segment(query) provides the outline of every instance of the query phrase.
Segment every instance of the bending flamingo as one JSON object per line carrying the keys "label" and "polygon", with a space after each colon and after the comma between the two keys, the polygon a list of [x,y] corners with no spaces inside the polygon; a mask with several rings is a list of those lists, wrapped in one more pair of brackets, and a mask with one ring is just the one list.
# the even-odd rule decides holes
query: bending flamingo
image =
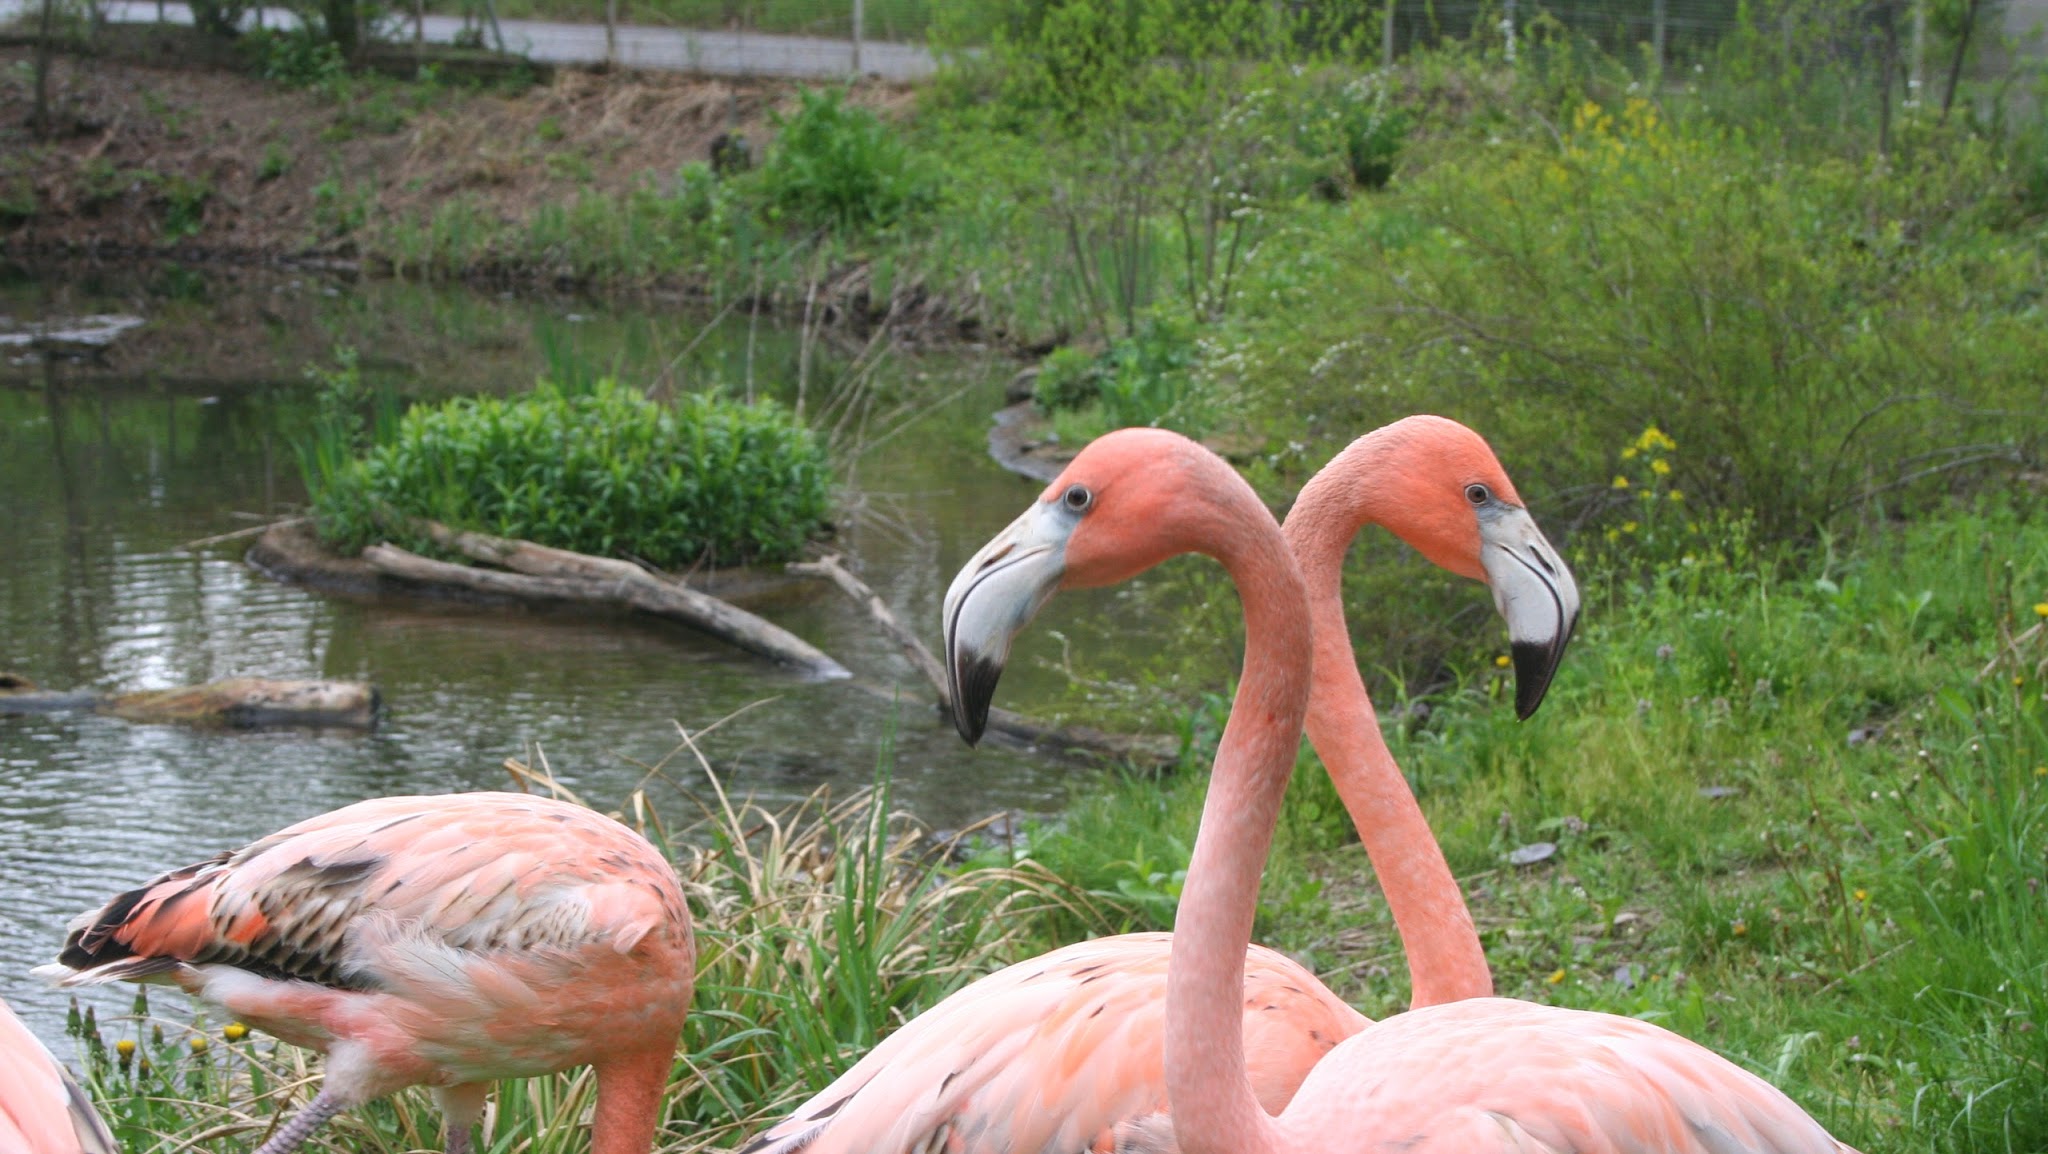
{"label": "bending flamingo", "polygon": [[[1038,503],[968,563],[949,594],[946,659],[962,692],[960,714],[971,719],[987,709],[1012,638],[1057,588],[1113,584],[1181,551],[1217,556],[1238,586],[1246,620],[1246,656],[1239,692],[1219,750],[1179,909],[1168,975],[1166,1077],[1172,1125],[1121,1135],[1120,1151],[1177,1147],[1184,1154],[1277,1154],[1282,1151],[1404,1151],[1410,1154],[1521,1152],[1640,1154],[1842,1154],[1848,1150],[1774,1087],[1688,1040],[1634,1019],[1485,997],[1419,1008],[1364,1028],[1319,1061],[1279,1117],[1268,1116],[1247,1080],[1241,959],[1252,928],[1260,876],[1295,755],[1310,688],[1305,586],[1282,539],[1245,483],[1212,455],[1170,433],[1124,431],[1084,449]],[[1405,493],[1447,524],[1474,517],[1472,493],[1447,485]],[[1487,547],[1484,509],[1453,560],[1481,568]],[[1562,644],[1571,623],[1562,596],[1553,603],[1552,647]]]}
{"label": "bending flamingo", "polygon": [[327,1054],[326,1080],[314,1101],[264,1143],[257,1154],[286,1154],[340,1110],[418,1083],[432,1086],[446,1119],[450,1154],[466,1154],[491,1081],[591,1064],[598,1075],[592,1154],[646,1154],[650,1149],[694,977],[694,948],[687,908],[671,865],[645,839],[617,822],[579,806],[519,794],[478,793],[369,800],[308,820],[233,852],[163,874],[74,922],[57,965],[42,970],[67,985],[124,980],[169,981],[290,1043]]}
{"label": "bending flamingo", "polygon": [[4,1003],[0,1005],[0,1080],[0,1150],[30,1154],[119,1154],[117,1145],[82,1089]]}
{"label": "bending flamingo", "polygon": [[[1481,438],[1455,421],[1418,416],[1362,437],[1305,488],[1288,519],[1290,538],[1316,593],[1315,612],[1336,622],[1317,648],[1309,732],[1362,836],[1407,949],[1415,1006],[1491,994],[1493,985],[1477,935],[1455,880],[1378,728],[1344,629],[1340,584],[1345,549],[1364,523],[1379,523],[1441,565],[1491,584],[1517,650],[1520,712],[1526,717],[1539,703],[1564,647],[1543,644],[1556,619],[1553,596],[1578,600],[1570,575],[1517,501],[1511,482]],[[1129,934],[1084,942],[1023,962],[979,980],[920,1015],[748,1147],[753,1154],[921,1150],[935,1133],[961,1139],[955,1149],[1072,1149],[1115,1142],[1115,1130],[1164,1110],[1163,1040],[1169,934]],[[1269,1113],[1285,1106],[1308,1071],[1336,1042],[1369,1024],[1306,970],[1277,952],[1254,946],[1246,953],[1245,1046],[1255,1095]],[[1467,523],[1484,516],[1490,545],[1477,567],[1466,564],[1457,544],[1459,525],[1417,515],[1427,504],[1399,499],[1409,488],[1446,483],[1475,491]]]}

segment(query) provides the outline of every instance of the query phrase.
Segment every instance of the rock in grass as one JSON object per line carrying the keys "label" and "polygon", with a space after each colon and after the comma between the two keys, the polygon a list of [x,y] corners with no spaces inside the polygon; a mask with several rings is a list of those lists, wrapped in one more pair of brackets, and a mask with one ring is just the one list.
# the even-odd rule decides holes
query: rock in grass
{"label": "rock in grass", "polygon": [[1540,863],[1554,856],[1558,848],[1554,842],[1543,841],[1520,846],[1508,853],[1505,858],[1512,866],[1527,866]]}

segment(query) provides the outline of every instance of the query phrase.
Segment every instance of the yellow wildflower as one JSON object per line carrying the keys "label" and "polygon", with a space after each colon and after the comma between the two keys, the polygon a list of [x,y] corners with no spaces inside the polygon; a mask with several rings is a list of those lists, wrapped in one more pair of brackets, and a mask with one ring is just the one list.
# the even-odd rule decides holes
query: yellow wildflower
{"label": "yellow wildflower", "polygon": [[2036,767],[2034,772],[2036,777],[2048,777],[2048,765]]}
{"label": "yellow wildflower", "polygon": [[1668,499],[1674,502],[1684,502],[1684,495],[1682,491],[1674,489],[1669,492]]}
{"label": "yellow wildflower", "polygon": [[1657,458],[1652,460],[1651,465],[1652,472],[1660,476],[1668,475],[1671,470],[1669,463],[1663,458]]}
{"label": "yellow wildflower", "polygon": [[246,1037],[249,1031],[247,1026],[238,1022],[232,1022],[223,1029],[223,1034],[226,1039],[231,1042],[239,1041]]}
{"label": "yellow wildflower", "polygon": [[1567,972],[1564,968],[1559,968],[1553,972],[1545,979],[1546,984],[1553,985],[1561,984],[1565,980]]}
{"label": "yellow wildflower", "polygon": [[1508,668],[1512,662],[1511,656],[1503,654],[1495,657],[1494,664],[1500,668]]}
{"label": "yellow wildflower", "polygon": [[2038,617],[2048,618],[2048,601],[2036,603],[2033,608]]}
{"label": "yellow wildflower", "polygon": [[1858,889],[1853,892],[1854,900],[1860,903],[1864,903],[1868,901],[1868,895],[1866,890]]}
{"label": "yellow wildflower", "polygon": [[115,1048],[117,1053],[124,1058],[132,1056],[137,1048],[134,1039],[123,1038],[117,1042]]}
{"label": "yellow wildflower", "polygon": [[189,1040],[189,1045],[194,1054],[202,1054],[206,1052],[210,1044],[208,1039],[203,1035],[194,1035]]}
{"label": "yellow wildflower", "polygon": [[1626,476],[1617,474],[1612,481],[1612,488],[1618,490],[1624,490],[1630,488],[1631,484],[1629,480]]}
{"label": "yellow wildflower", "polygon": [[1634,534],[1638,528],[1638,523],[1634,521],[1627,521],[1622,525],[1621,529],[1624,534]]}
{"label": "yellow wildflower", "polygon": [[1610,543],[1618,542],[1620,534],[1618,529],[1610,528],[1605,531],[1605,539]]}
{"label": "yellow wildflower", "polygon": [[1747,925],[1745,920],[1737,919],[1731,924],[1731,932],[1736,936],[1746,936],[1747,932]]}
{"label": "yellow wildflower", "polygon": [[1639,454],[1640,450],[1634,446],[1627,446],[1621,452],[1621,457],[1625,460],[1633,459]]}

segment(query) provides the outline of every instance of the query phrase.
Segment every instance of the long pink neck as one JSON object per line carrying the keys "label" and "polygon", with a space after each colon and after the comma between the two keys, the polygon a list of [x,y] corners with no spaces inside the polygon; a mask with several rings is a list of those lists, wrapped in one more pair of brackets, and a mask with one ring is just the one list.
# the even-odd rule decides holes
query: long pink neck
{"label": "long pink neck", "polygon": [[1412,1005],[1416,1007],[1493,994],[1490,970],[1464,898],[1405,778],[1385,742],[1358,670],[1344,615],[1341,584],[1345,553],[1362,524],[1378,522],[1390,496],[1375,483],[1375,442],[1368,435],[1330,463],[1303,490],[1284,527],[1307,584],[1314,635],[1314,674],[1306,729],[1364,843],[1406,950],[1412,985]]}
{"label": "long pink neck", "polygon": [[649,1154],[653,1147],[662,1103],[675,1055],[672,1046],[664,1051],[651,1051],[621,1055],[597,1066],[597,1101],[592,1128],[592,1154]]}
{"label": "long pink neck", "polygon": [[1165,1074],[1176,1135],[1185,1154],[1267,1154],[1279,1148],[1273,1121],[1259,1106],[1248,1080],[1243,1056],[1242,1015],[1245,951],[1249,945],[1262,869],[1268,855],[1282,797],[1295,761],[1308,694],[1310,637],[1302,582],[1280,535],[1240,480],[1250,511],[1238,519],[1232,539],[1214,551],[1235,580],[1245,609],[1246,654],[1240,686],[1219,750],[1176,920],[1166,1007]]}

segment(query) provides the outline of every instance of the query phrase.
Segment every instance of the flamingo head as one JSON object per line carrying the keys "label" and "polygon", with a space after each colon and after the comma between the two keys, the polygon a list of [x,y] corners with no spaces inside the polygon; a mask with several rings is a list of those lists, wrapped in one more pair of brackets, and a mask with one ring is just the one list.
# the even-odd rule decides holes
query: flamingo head
{"label": "flamingo head", "polygon": [[1112,585],[1183,552],[1215,552],[1220,543],[1243,538],[1229,522],[1242,514],[1248,503],[1200,499],[1230,485],[1251,492],[1239,476],[1212,453],[1177,433],[1156,429],[1122,429],[1099,438],[1084,449],[1024,513],[993,538],[960,570],[944,600],[945,661],[956,728],[973,745],[984,731],[993,694],[1015,638],[1058,589]]}
{"label": "flamingo head", "polygon": [[[1416,415],[1363,436],[1346,449],[1305,488],[1296,510],[1315,503],[1355,514],[1342,539],[1348,540],[1362,518],[1377,521],[1442,568],[1486,583],[1508,628],[1515,674],[1517,716],[1526,719],[1539,707],[1556,673],[1576,623],[1581,599],[1573,575],[1531,517],[1493,451],[1479,435],[1455,420]],[[1333,492],[1318,492],[1323,485],[1350,486]],[[1298,538],[1290,515],[1290,541]]]}

